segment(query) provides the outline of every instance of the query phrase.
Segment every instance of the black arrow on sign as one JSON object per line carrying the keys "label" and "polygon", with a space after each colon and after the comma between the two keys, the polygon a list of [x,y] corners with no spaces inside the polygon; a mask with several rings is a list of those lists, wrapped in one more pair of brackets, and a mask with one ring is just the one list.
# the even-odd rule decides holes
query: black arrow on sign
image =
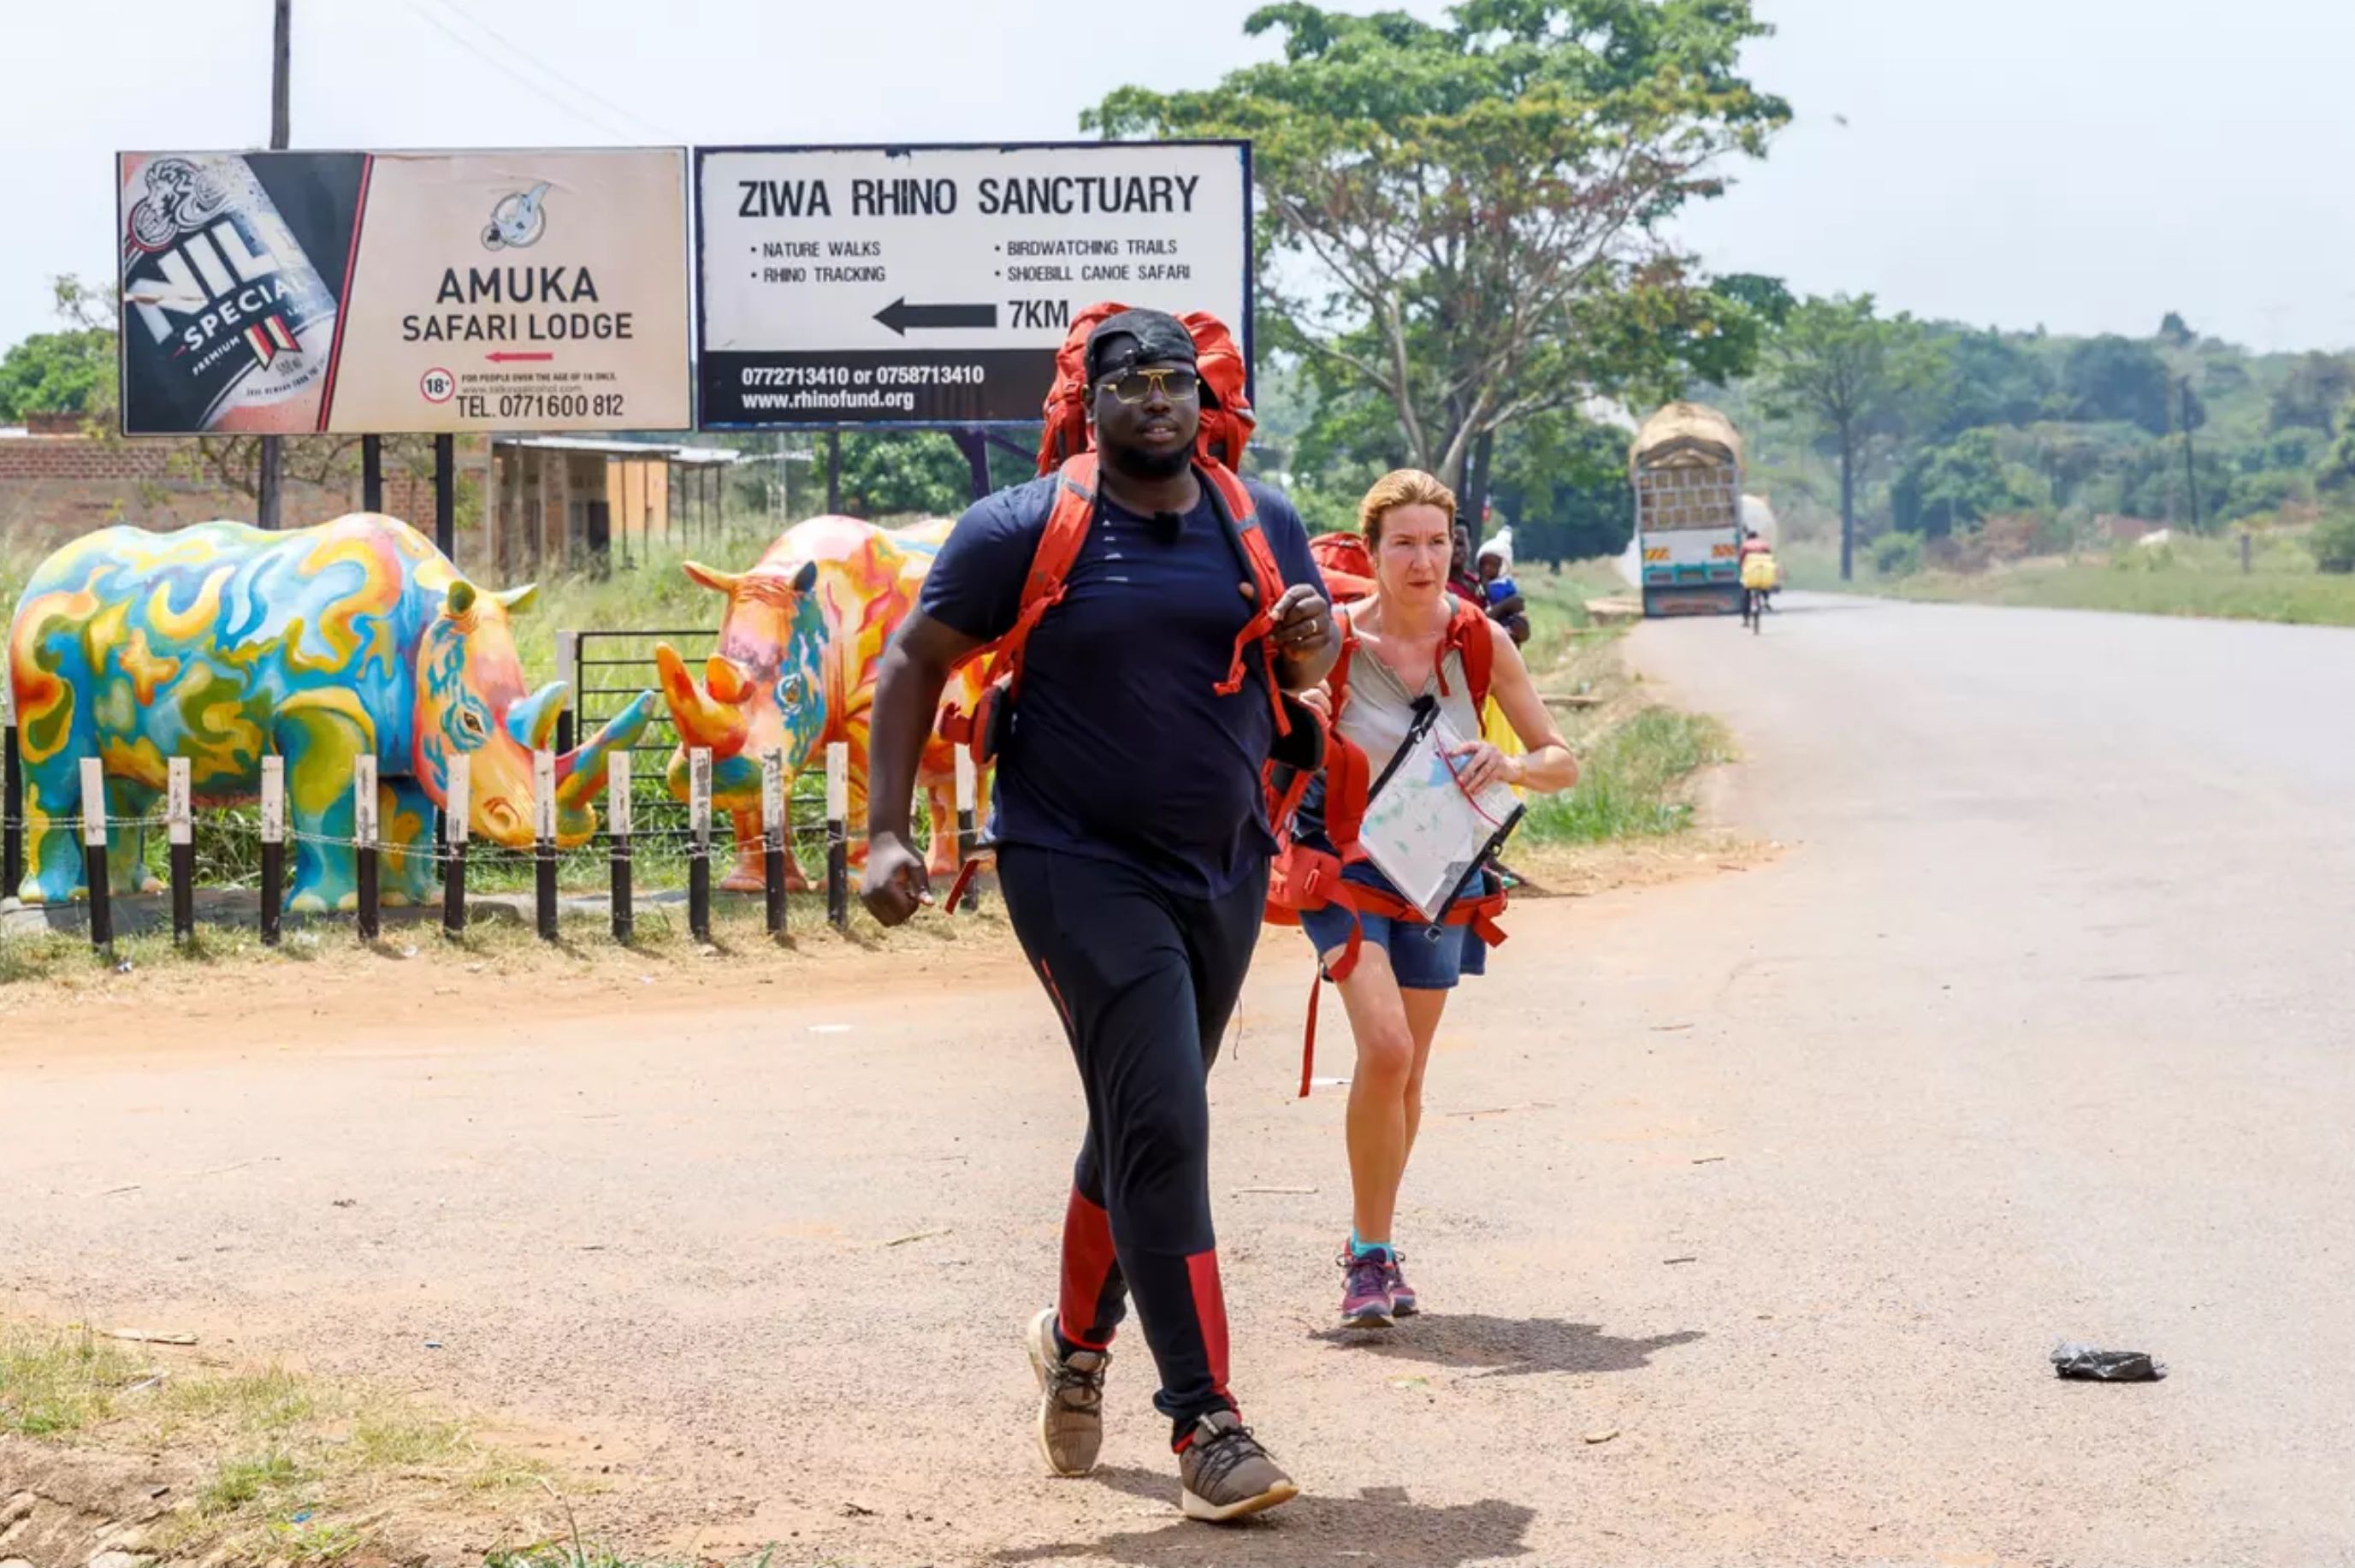
{"label": "black arrow on sign", "polygon": [[995,328],[997,324],[997,306],[994,304],[909,304],[903,297],[877,314],[873,318],[903,337],[909,328]]}

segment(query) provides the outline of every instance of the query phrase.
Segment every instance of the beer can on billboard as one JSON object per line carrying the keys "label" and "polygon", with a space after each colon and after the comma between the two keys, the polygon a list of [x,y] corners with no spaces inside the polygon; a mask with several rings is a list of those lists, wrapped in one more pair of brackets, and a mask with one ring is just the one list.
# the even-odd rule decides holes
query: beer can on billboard
{"label": "beer can on billboard", "polygon": [[323,272],[314,251],[333,246],[336,224],[342,227],[341,260],[348,255],[361,159],[354,155],[305,155],[272,171],[300,223],[293,222],[246,155],[235,154],[124,155],[120,164],[124,422],[127,432],[293,432],[316,430],[337,325],[338,290]]}
{"label": "beer can on billboard", "polygon": [[673,430],[691,424],[685,149],[539,149],[501,151],[138,153],[120,155],[118,176],[123,431],[128,434]]}

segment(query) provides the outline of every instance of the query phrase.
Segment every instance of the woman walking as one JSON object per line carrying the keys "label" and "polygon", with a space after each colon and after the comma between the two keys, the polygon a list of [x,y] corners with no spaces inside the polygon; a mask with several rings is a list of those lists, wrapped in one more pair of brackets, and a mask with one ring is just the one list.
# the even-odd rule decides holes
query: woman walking
{"label": "woman walking", "polygon": [[[1337,738],[1361,751],[1373,778],[1405,742],[1422,703],[1432,702],[1463,741],[1453,756],[1461,785],[1474,795],[1498,781],[1540,794],[1572,787],[1579,771],[1506,629],[1480,613],[1463,614],[1448,591],[1455,537],[1455,497],[1438,479],[1417,470],[1399,470],[1379,480],[1361,501],[1360,519],[1375,573],[1375,591],[1344,613],[1342,666],[1310,700],[1325,706]],[[1458,975],[1483,971],[1486,945],[1466,923],[1422,920],[1368,861],[1357,860],[1343,876],[1359,896],[1300,912],[1300,922],[1329,974],[1358,935],[1357,960],[1337,982],[1357,1048],[1346,1124],[1355,1225],[1340,1263],[1348,1274],[1340,1316],[1348,1326],[1383,1327],[1418,1308],[1392,1240],[1398,1191],[1419,1129],[1423,1083],[1433,1034]],[[1509,757],[1482,735],[1475,666],[1485,668],[1488,693],[1525,750]],[[1321,784],[1305,798],[1297,819],[1301,842],[1330,852],[1325,824],[1346,804],[1326,800]],[[1476,870],[1456,899],[1479,891],[1482,872]],[[1332,690],[1346,694],[1332,714]]]}

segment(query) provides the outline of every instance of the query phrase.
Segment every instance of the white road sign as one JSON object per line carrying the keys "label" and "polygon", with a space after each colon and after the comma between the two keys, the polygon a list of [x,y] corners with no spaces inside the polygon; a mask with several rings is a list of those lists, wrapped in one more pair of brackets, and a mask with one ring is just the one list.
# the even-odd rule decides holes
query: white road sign
{"label": "white road sign", "polygon": [[1247,143],[1095,144],[889,148],[698,148],[696,186],[700,257],[700,421],[706,426],[1033,422],[1053,378],[1053,357],[1076,314],[1100,301],[1219,315],[1250,346],[1250,150]]}

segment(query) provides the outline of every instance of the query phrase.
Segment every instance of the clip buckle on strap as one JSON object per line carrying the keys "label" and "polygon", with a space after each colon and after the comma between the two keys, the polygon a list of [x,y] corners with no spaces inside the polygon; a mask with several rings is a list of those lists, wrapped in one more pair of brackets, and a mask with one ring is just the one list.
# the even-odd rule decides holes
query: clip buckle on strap
{"label": "clip buckle on strap", "polygon": [[[1351,915],[1351,931],[1340,957],[1329,965],[1321,962],[1312,981],[1305,1029],[1301,1073],[1297,1099],[1310,1097],[1322,988],[1328,980],[1337,985],[1353,974],[1359,956],[1363,933],[1353,891],[1337,878],[1333,883],[1331,895],[1324,907],[1341,907]],[[1314,889],[1322,873],[1320,869],[1311,874],[1304,891]]]}
{"label": "clip buckle on strap", "polygon": [[954,914],[969,890],[989,851],[985,849],[964,860],[952,885],[943,907],[945,913]]}

